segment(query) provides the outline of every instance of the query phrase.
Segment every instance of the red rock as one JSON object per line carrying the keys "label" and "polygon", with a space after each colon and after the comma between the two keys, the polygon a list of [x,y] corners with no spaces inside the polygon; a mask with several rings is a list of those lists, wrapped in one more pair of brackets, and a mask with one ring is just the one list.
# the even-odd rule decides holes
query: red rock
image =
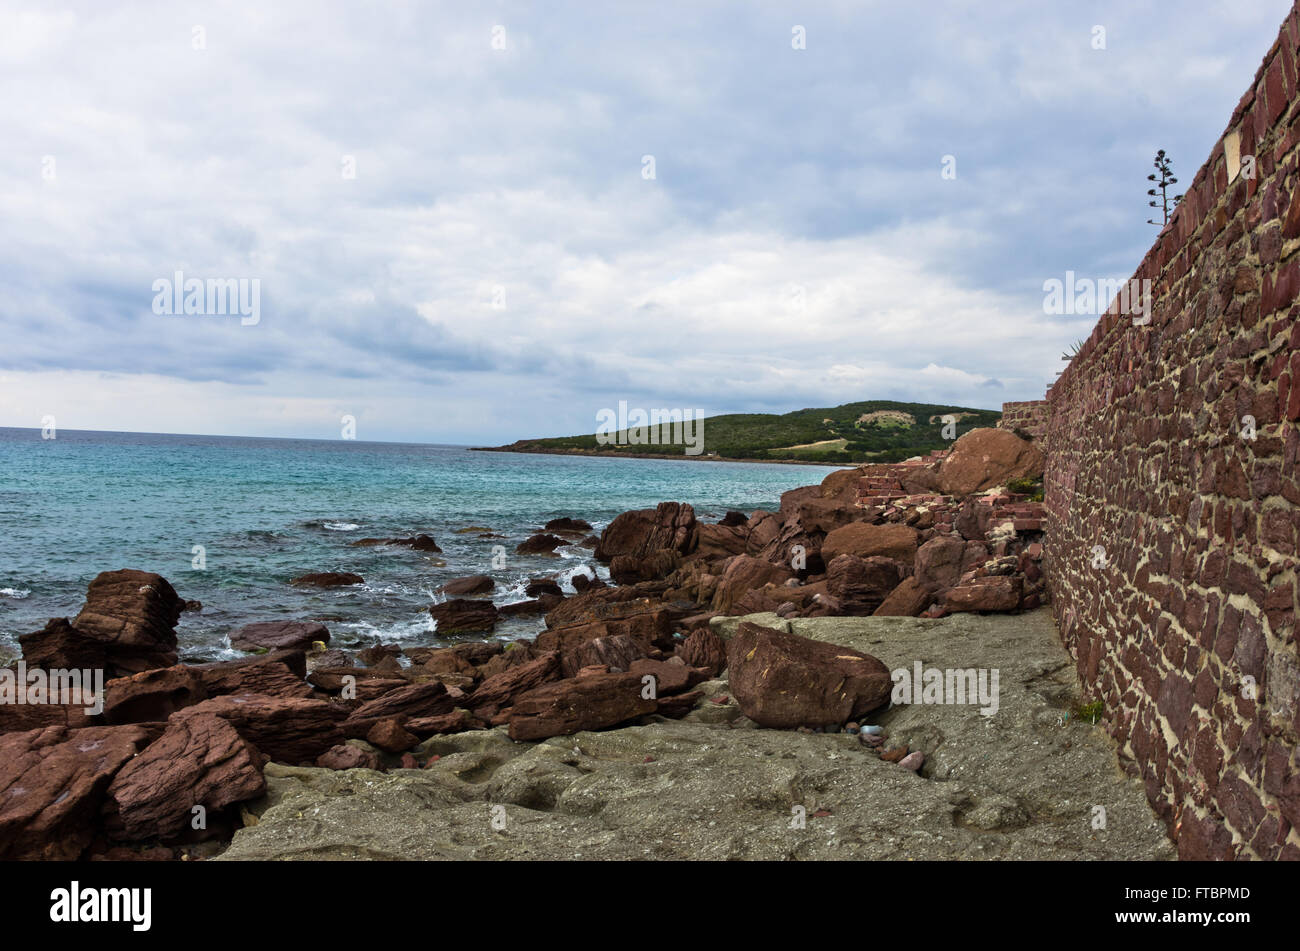
{"label": "red rock", "polygon": [[668,611],[661,609],[651,613],[637,614],[622,618],[612,618],[553,629],[540,634],[536,640],[537,648],[543,650],[557,650],[568,654],[583,643],[599,637],[628,636],[640,641],[648,647],[652,646],[667,647],[672,646],[671,621]]}
{"label": "red rock", "polygon": [[602,532],[595,554],[598,560],[607,563],[620,554],[643,557],[656,550],[669,549],[689,555],[696,538],[696,521],[693,506],[675,502],[662,502],[654,509],[630,511],[618,515]]}
{"label": "red rock", "polygon": [[933,537],[918,549],[914,561],[914,577],[923,586],[934,589],[946,589],[956,584],[963,573],[967,541],[957,536],[946,535]]}
{"label": "red rock", "polygon": [[610,561],[610,577],[616,584],[629,585],[641,582],[662,579],[677,569],[681,563],[681,555],[672,549],[660,549],[644,555],[617,555]]}
{"label": "red rock", "polygon": [[827,567],[826,584],[828,593],[838,604],[841,611],[849,615],[870,615],[882,604],[887,596],[896,589],[902,579],[902,569],[898,562],[883,556],[864,558],[849,554],[842,554],[833,559]]}
{"label": "red rock", "polygon": [[794,571],[783,566],[771,564],[759,558],[747,555],[737,555],[729,561],[719,580],[711,607],[716,612],[722,614],[732,614],[736,605],[744,595],[755,589],[759,589],[769,584],[781,584],[795,576]]}
{"label": "red rock", "polygon": [[629,672],[637,675],[644,685],[646,676],[653,677],[656,696],[666,696],[684,691],[709,678],[707,672],[702,669],[688,667],[684,664],[650,659],[642,659],[632,663]]}
{"label": "red rock", "polygon": [[744,519],[738,524],[726,525],[720,524],[712,525],[701,523],[697,525],[697,543],[692,557],[709,560],[720,559],[745,553],[748,534]]}
{"label": "red rock", "polygon": [[375,721],[368,731],[365,738],[370,744],[386,752],[393,754],[401,753],[415,746],[419,741],[417,736],[403,728],[401,717],[387,717]]}
{"label": "red rock", "polygon": [[440,682],[411,684],[387,691],[377,698],[366,702],[354,710],[348,719],[349,729],[356,729],[360,723],[368,730],[370,721],[388,718],[395,716],[409,718],[437,716],[452,712],[456,702],[448,693],[448,688]]}
{"label": "red rock", "polygon": [[514,703],[509,720],[509,736],[515,740],[536,740],[588,730],[604,729],[656,711],[657,701],[643,698],[641,679],[633,673],[615,674],[611,673],[561,681],[544,685],[520,696]]}
{"label": "red rock", "polygon": [[1022,579],[1018,576],[989,576],[974,579],[949,590],[944,598],[944,606],[948,612],[970,612],[989,611],[993,612],[1014,611],[1020,606],[1022,590]]}
{"label": "red rock", "polygon": [[133,673],[154,668],[174,665],[178,659],[175,627],[183,608],[183,602],[169,583],[158,574],[128,569],[101,573],[89,584],[85,605],[70,625],[78,632],[105,643],[106,662],[115,674]]}
{"label": "red rock", "polygon": [[900,582],[873,613],[873,616],[902,616],[915,617],[924,612],[934,598],[931,589],[919,583],[915,577],[909,577]]}
{"label": "red rock", "polygon": [[236,803],[260,797],[265,791],[261,754],[226,721],[214,715],[198,715],[170,722],[160,738],[120,768],[107,791],[111,801],[108,825],[114,838],[130,840],[172,838],[192,828],[193,808],[200,805],[209,813],[218,813]]}
{"label": "red rock", "polygon": [[237,650],[251,651],[264,649],[277,650],[310,649],[316,641],[328,643],[330,638],[328,630],[324,625],[314,622],[287,621],[249,623],[230,636],[231,646]]}
{"label": "red rock", "polygon": [[317,756],[345,740],[340,725],[347,712],[345,708],[325,701],[311,699],[271,697],[257,694],[235,694],[212,698],[173,714],[170,723],[180,718],[210,714],[218,716],[230,723],[241,736],[272,760],[292,765],[314,761]]}
{"label": "red rock", "polygon": [[437,716],[413,718],[405,722],[405,728],[419,737],[423,737],[440,734],[451,734],[484,728],[484,723],[476,718],[467,709],[456,709],[450,713]]}
{"label": "red rock", "polygon": [[905,744],[885,751],[880,754],[880,759],[886,762],[895,763],[900,763],[908,754],[908,748]]}
{"label": "red rock", "polygon": [[858,651],[789,634],[743,621],[727,645],[730,687],[743,713],[762,726],[790,729],[801,726],[837,726],[862,716],[888,703],[892,685],[889,670],[879,660]]}
{"label": "red rock", "polygon": [[348,744],[341,744],[331,748],[317,758],[316,763],[318,767],[333,769],[343,769],[362,768],[374,770],[380,770],[380,759],[377,754]]}
{"label": "red rock", "polygon": [[528,555],[553,555],[555,548],[568,544],[564,539],[551,534],[543,533],[534,535],[516,547],[516,553]]}
{"label": "red rock", "polygon": [[576,676],[577,671],[585,667],[597,665],[615,669],[619,672],[627,671],[634,662],[648,656],[648,646],[645,641],[628,635],[615,635],[606,637],[598,637],[583,641],[561,652],[561,672],[564,677]]}
{"label": "red rock", "polygon": [[43,630],[19,636],[23,658],[29,667],[47,669],[101,669],[108,668],[109,643],[78,630],[71,625],[67,618],[50,619]]}
{"label": "red rock", "polygon": [[1012,479],[1041,477],[1045,468],[1043,453],[1032,443],[1021,439],[1010,431],[988,428],[969,430],[955,442],[950,453],[939,467],[939,487],[946,495],[963,496],[1001,485]]}
{"label": "red rock", "polygon": [[495,582],[490,576],[479,574],[454,579],[441,586],[438,590],[442,593],[453,596],[483,594],[492,592],[495,587]]}
{"label": "red rock", "polygon": [[411,538],[364,538],[350,543],[355,547],[394,546],[402,546],[425,552],[438,553],[442,551],[437,545],[435,540],[427,534],[421,534]]}
{"label": "red rock", "polygon": [[201,673],[182,664],[143,672],[127,677],[110,680],[105,685],[104,715],[107,722],[117,724],[150,721],[165,721],[174,712],[207,699],[208,695]]}
{"label": "red rock", "polygon": [[109,784],[116,773],[162,731],[133,725],[76,729],[57,727],[0,735],[0,860],[77,860],[94,837]]}
{"label": "red rock", "polygon": [[208,696],[236,693],[257,693],[270,696],[293,697],[308,697],[312,695],[311,687],[304,679],[306,672],[306,657],[302,650],[275,652],[259,656],[195,666],[190,669],[198,673]]}
{"label": "red rock", "polygon": [[530,578],[525,588],[525,595],[529,598],[536,598],[544,594],[563,598],[563,592],[560,586],[553,578]]}
{"label": "red rock", "polygon": [[561,676],[560,655],[557,651],[546,651],[534,659],[515,666],[484,680],[470,697],[466,705],[472,711],[507,707],[514,703],[517,697]]}
{"label": "red rock", "polygon": [[292,579],[289,583],[296,586],[335,587],[364,584],[364,579],[359,574],[344,572],[324,572],[322,573],[311,573]]}
{"label": "red rock", "polygon": [[718,677],[727,665],[726,642],[707,627],[694,629],[677,649],[676,654],[684,661],[687,666],[707,669],[712,677]]}
{"label": "red rock", "polygon": [[560,517],[547,522],[543,531],[550,532],[584,534],[591,532],[593,527],[585,520],[568,517]]}
{"label": "red rock", "polygon": [[828,565],[841,554],[849,554],[864,558],[882,556],[911,565],[917,551],[917,532],[906,525],[887,523],[877,525],[864,522],[854,522],[828,533],[821,547],[822,559]]}
{"label": "red rock", "polygon": [[430,606],[429,611],[436,622],[436,629],[439,634],[493,630],[498,619],[498,611],[489,600],[456,598]]}
{"label": "red rock", "polygon": [[659,698],[656,714],[671,719],[681,719],[697,706],[703,695],[700,691],[693,691],[688,693],[683,693]]}

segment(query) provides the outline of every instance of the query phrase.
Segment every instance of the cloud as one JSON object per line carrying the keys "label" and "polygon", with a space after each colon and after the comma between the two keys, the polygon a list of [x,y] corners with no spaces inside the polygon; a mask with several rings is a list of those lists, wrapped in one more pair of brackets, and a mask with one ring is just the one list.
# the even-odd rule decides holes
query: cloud
{"label": "cloud", "polygon": [[[1,386],[0,425],[32,425],[57,406],[64,427],[333,436],[340,413],[358,414],[360,437],[483,442],[591,429],[597,411],[618,401],[721,411],[774,411],[875,397],[985,406],[1040,397],[1061,366],[1060,354],[1093,323],[1042,314],[1042,281],[1065,273],[1126,278],[1151,241],[1143,184],[1154,149],[1167,148],[1188,180],[1210,149],[1290,4],[1271,0],[1246,11],[1203,1],[1171,19],[1158,3],[1102,3],[1086,16],[1036,4],[927,10],[833,2],[794,16],[777,4],[635,6],[503,3],[491,15],[462,5],[302,3],[69,5],[68,11],[0,13],[0,141]],[[263,312],[256,327],[223,317],[161,317],[151,312],[152,282],[180,270],[194,277],[258,279]],[[790,48],[794,23],[805,26],[808,49]],[[1089,45],[1095,24],[1107,28],[1106,50]],[[940,178],[944,155],[956,159],[956,180]],[[504,26],[505,50],[491,48],[495,25]],[[643,178],[644,155],[654,156],[655,178]]]}

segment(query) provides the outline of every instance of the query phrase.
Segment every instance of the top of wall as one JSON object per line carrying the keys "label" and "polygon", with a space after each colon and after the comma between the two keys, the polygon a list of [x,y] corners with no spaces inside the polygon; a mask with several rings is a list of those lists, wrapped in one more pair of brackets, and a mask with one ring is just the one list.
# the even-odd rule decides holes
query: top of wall
{"label": "top of wall", "polygon": [[[1162,275],[1171,271],[1176,279],[1187,272],[1198,249],[1189,243],[1226,191],[1238,189],[1243,204],[1255,195],[1260,173],[1249,179],[1235,173],[1230,183],[1227,156],[1263,155],[1271,145],[1279,155],[1290,149],[1300,137],[1299,121],[1287,129],[1284,141],[1276,142],[1275,126],[1297,91],[1297,52],[1300,45],[1300,0],[1296,0],[1279,30],[1278,36],[1263,58],[1252,83],[1240,99],[1224,131],[1163,228],[1130,280],[1150,279],[1155,306],[1148,325],[1130,327],[1145,334],[1167,322],[1173,316],[1159,305]],[[1120,313],[1118,297],[1101,317],[1076,356],[1047,391],[1048,401],[1065,390],[1096,354],[1108,347],[1134,318]]]}

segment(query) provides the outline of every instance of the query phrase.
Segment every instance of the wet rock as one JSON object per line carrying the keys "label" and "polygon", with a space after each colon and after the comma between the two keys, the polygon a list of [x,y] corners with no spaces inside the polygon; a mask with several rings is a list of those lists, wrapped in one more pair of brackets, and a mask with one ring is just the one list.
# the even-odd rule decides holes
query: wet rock
{"label": "wet rock", "polygon": [[568,517],[560,517],[547,522],[543,530],[547,532],[585,534],[592,531],[592,525],[585,520]]}
{"label": "wet rock", "polygon": [[245,651],[310,649],[315,642],[328,643],[331,637],[325,625],[315,622],[291,621],[272,621],[248,624],[230,635],[231,648]]}
{"label": "wet rock", "polygon": [[515,548],[516,553],[527,555],[554,555],[554,549],[567,544],[563,538],[547,533],[535,534]]}
{"label": "wet rock", "polygon": [[762,726],[789,729],[801,726],[839,725],[864,715],[888,703],[892,686],[889,670],[878,660],[868,654],[745,622],[740,624],[735,637],[728,642],[728,667],[731,690],[745,715]]}
{"label": "wet rock", "polygon": [[327,588],[357,585],[365,583],[363,577],[355,573],[343,572],[322,572],[302,575],[291,580],[290,584],[297,586],[306,586]]}
{"label": "wet rock", "polygon": [[525,595],[529,598],[537,598],[543,594],[563,597],[563,592],[560,586],[553,578],[530,578],[525,588]]}
{"label": "wet rock", "polygon": [[438,591],[445,594],[454,596],[484,594],[492,592],[495,587],[495,581],[487,575],[477,574],[454,579],[441,586]]}
{"label": "wet rock", "polygon": [[499,613],[493,604],[488,600],[456,598],[431,606],[429,610],[431,615],[437,623],[437,633],[442,634],[493,630],[497,622]]}

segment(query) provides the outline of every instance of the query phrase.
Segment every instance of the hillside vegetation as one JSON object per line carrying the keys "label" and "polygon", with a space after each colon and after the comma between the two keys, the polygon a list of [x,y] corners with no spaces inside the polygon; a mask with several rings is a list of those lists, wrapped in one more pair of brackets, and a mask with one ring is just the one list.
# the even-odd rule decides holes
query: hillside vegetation
{"label": "hillside vegetation", "polygon": [[[943,437],[943,415],[955,415],[957,436],[973,428],[994,426],[1001,416],[998,411],[943,405],[876,400],[851,403],[831,408],[806,408],[783,414],[728,414],[706,418],[702,425],[703,454],[735,459],[761,459],[835,463],[868,462],[892,462],[951,446],[951,440]],[[507,446],[493,447],[499,451],[682,456],[681,434],[674,446],[669,424],[645,429],[658,431],[639,444],[630,443],[627,429],[602,444],[594,434],[520,440]]]}

